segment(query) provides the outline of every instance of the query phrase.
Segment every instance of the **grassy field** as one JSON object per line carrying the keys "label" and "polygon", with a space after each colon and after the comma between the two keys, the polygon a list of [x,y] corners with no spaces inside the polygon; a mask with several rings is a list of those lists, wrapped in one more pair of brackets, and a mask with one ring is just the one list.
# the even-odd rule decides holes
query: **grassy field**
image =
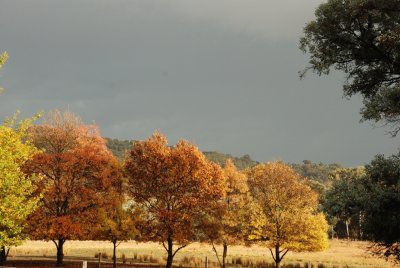
{"label": "grassy field", "polygon": [[[365,268],[382,267],[399,267],[393,264],[369,255],[366,251],[368,244],[363,242],[333,240],[330,244],[330,248],[327,251],[314,253],[297,253],[289,252],[282,263],[294,267],[304,267],[306,263],[311,262],[314,267],[334,267],[339,268],[344,267]],[[127,264],[134,263],[164,263],[165,259],[165,251],[161,245],[154,243],[137,243],[133,241],[131,242],[124,242],[118,247],[117,256],[121,261],[124,260]],[[240,246],[233,246],[228,249],[228,263],[235,267],[239,266],[250,267],[261,267],[273,262],[268,250],[259,245],[250,247]],[[110,260],[112,255],[112,245],[110,242],[98,241],[68,241],[65,245],[64,252],[65,258],[74,260],[81,259],[95,260],[95,256],[101,252],[105,260]],[[203,267],[206,256],[208,257],[211,267],[216,265],[216,259],[210,246],[206,244],[194,243],[179,252],[175,258],[175,265],[180,266]],[[56,252],[53,242],[35,241],[28,241],[22,245],[11,249],[10,254],[10,259],[30,258],[33,259],[54,257]]]}

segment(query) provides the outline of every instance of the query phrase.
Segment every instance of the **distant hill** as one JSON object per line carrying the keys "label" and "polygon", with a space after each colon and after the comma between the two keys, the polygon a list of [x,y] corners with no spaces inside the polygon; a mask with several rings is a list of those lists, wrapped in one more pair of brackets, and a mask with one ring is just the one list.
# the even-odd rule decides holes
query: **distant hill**
{"label": "distant hill", "polygon": [[303,177],[306,177],[310,179],[315,180],[323,184],[329,183],[328,182],[328,177],[329,173],[330,173],[336,169],[343,167],[339,164],[335,163],[331,164],[315,163],[309,160],[304,160],[302,164],[295,164],[293,163],[289,164],[293,169]]}
{"label": "distant hill", "polygon": [[[237,157],[227,154],[217,152],[213,151],[214,152],[203,152],[207,159],[216,163],[223,167],[225,164],[226,160],[230,158],[234,163],[236,167],[240,170],[256,165],[259,162],[253,161],[249,155],[245,155],[241,157]],[[106,138],[108,148],[118,159],[122,160],[125,156],[125,152],[132,147],[133,140],[120,140],[116,139]]]}
{"label": "distant hill", "polygon": [[244,155],[241,157],[236,157],[229,154],[220,153],[220,152],[213,151],[211,152],[203,152],[207,159],[216,163],[223,167],[225,166],[225,163],[227,159],[232,159],[236,167],[240,170],[247,169],[245,168],[252,167],[258,164],[258,162],[251,159],[251,158],[248,154]]}
{"label": "distant hill", "polygon": [[[326,185],[328,177],[328,174],[336,169],[342,166],[336,163],[332,164],[314,163],[309,160],[304,160],[302,164],[298,164],[292,163],[289,164],[293,169],[303,177],[306,177],[310,179],[315,180]],[[207,159],[216,163],[223,167],[227,159],[232,159],[236,167],[241,170],[257,165],[259,162],[252,160],[250,156],[246,154],[241,157],[238,157],[214,151],[209,151],[207,152],[203,152]],[[120,140],[116,139],[106,138],[107,142],[107,146],[109,149],[118,159],[123,160],[125,155],[125,152],[131,148],[133,140]]]}
{"label": "distant hill", "polygon": [[132,146],[133,141],[127,140],[122,140],[107,138],[105,138],[107,142],[107,146],[110,151],[114,154],[114,156],[121,160],[124,159],[125,155],[125,152],[131,148]]}

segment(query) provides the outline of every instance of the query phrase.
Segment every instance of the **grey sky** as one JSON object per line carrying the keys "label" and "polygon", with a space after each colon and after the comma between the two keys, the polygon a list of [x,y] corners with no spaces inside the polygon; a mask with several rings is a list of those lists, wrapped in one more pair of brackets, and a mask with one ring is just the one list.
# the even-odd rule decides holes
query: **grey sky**
{"label": "grey sky", "polygon": [[0,116],[10,115],[19,108],[24,116],[55,108],[72,110],[89,123],[95,121],[100,127],[103,135],[123,139],[144,139],[156,129],[166,134],[172,144],[182,137],[196,143],[203,150],[215,150],[239,156],[247,153],[259,161],[278,159],[290,162],[300,162],[305,159],[320,162],[337,162],[350,166],[368,163],[376,153],[392,154],[397,152],[399,138],[389,138],[384,128],[373,128],[370,123],[359,124],[361,99],[343,100],[341,88],[342,74],[335,73],[328,77],[318,77],[310,73],[305,80],[300,81],[297,74],[307,63],[307,58],[298,48],[298,40],[305,23],[313,17],[314,9],[322,0],[201,0],[196,1],[184,0],[71,0],[67,1],[47,0],[26,1],[2,0],[0,11],[0,50],[7,50],[11,57],[0,73],[0,83],[6,90],[0,98]]}

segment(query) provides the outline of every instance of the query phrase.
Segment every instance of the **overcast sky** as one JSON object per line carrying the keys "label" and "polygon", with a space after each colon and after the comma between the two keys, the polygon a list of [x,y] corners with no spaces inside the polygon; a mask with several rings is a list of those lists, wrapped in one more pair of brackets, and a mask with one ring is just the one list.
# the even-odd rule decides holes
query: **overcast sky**
{"label": "overcast sky", "polygon": [[96,122],[100,127],[103,136],[122,139],[144,139],[157,130],[165,133],[172,145],[182,138],[192,141],[203,151],[218,151],[238,156],[248,154],[257,161],[280,160],[291,162],[300,162],[305,159],[327,163],[337,162],[349,167],[367,163],[378,153],[389,155],[398,151],[399,138],[390,138],[385,128],[375,128],[369,123],[359,123],[361,102],[359,96],[347,101],[342,96],[343,75],[339,73],[321,77],[309,73],[304,80],[299,80],[297,72],[307,65],[307,57],[298,48],[298,41],[305,23],[313,18],[314,10],[323,0],[158,0],[71,0],[67,1],[49,0],[1,0],[0,5],[0,51],[8,50],[10,57],[0,74],[0,85],[6,89],[0,98],[0,116],[12,115],[17,108],[26,116],[56,108],[63,110],[68,108],[88,123]]}

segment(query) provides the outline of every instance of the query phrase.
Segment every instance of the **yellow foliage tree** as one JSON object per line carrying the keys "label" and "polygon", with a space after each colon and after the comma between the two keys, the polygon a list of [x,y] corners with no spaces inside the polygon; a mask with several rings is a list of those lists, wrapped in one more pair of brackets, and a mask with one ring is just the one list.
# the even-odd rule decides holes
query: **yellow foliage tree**
{"label": "yellow foliage tree", "polygon": [[[4,52],[0,55],[0,70],[6,61],[7,61],[8,57],[9,57],[7,52],[6,51]],[[0,87],[0,94],[3,90],[4,89]]]}
{"label": "yellow foliage tree", "polygon": [[33,182],[39,178],[35,175],[27,176],[21,169],[32,156],[39,151],[33,145],[30,137],[28,133],[28,128],[31,124],[31,120],[22,120],[19,124],[15,124],[16,116],[13,118],[5,121],[0,127],[0,252],[0,264],[6,261],[8,251],[7,247],[17,245],[24,239],[24,235],[23,230],[27,216],[35,209],[39,199],[30,197],[35,189]]}
{"label": "yellow foliage tree", "polygon": [[249,187],[254,199],[254,205],[257,212],[252,219],[252,231],[249,239],[266,241],[267,245],[274,260],[277,268],[279,267],[282,260],[288,251],[318,251],[326,249],[328,245],[328,240],[327,233],[328,225],[323,214],[316,211],[317,205],[317,194],[312,191],[309,186],[302,182],[300,176],[290,167],[281,162],[274,162],[270,163],[260,164],[248,171]]}
{"label": "yellow foliage tree", "polygon": [[0,69],[3,65],[7,60],[8,58],[8,53],[6,51],[4,52],[0,55]]}
{"label": "yellow foliage tree", "polygon": [[112,258],[113,262],[113,268],[116,268],[116,254],[117,248],[122,241],[126,241],[138,235],[138,232],[136,227],[141,218],[141,210],[136,207],[134,203],[130,202],[127,197],[127,189],[126,180],[123,176],[122,172],[122,168],[120,164],[116,163],[117,168],[114,173],[111,179],[111,186],[107,194],[103,199],[107,199],[106,204],[99,211],[99,216],[100,220],[98,228],[100,229],[95,234],[96,239],[107,240],[113,242],[113,254]]}
{"label": "yellow foliage tree", "polygon": [[[251,210],[249,206],[250,204],[250,197],[247,184],[247,179],[245,175],[237,170],[232,160],[228,159],[223,170],[224,179],[225,185],[224,184],[225,197],[218,208],[214,210],[203,224],[202,228],[206,239],[210,241],[213,249],[221,268],[226,268],[226,259],[228,252],[228,246],[234,244],[240,243],[244,241],[246,234],[246,227]],[[215,244],[222,244],[222,254],[219,253]]]}

